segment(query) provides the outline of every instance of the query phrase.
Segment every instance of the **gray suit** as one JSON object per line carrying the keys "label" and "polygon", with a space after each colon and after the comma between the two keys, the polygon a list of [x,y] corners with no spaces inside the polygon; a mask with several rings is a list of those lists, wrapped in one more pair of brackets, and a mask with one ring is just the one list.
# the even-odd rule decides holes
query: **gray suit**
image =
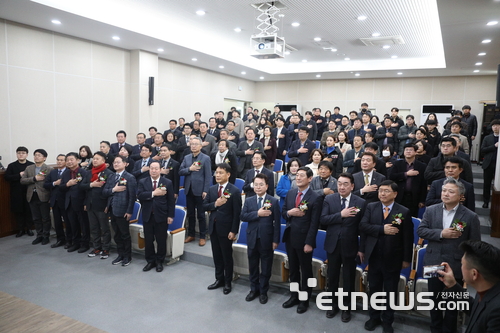
{"label": "gray suit", "polygon": [[[323,189],[324,189],[323,184],[323,182],[320,176],[317,176],[312,179],[310,186],[311,189],[319,195],[324,196],[325,196]],[[327,187],[334,191],[335,192],[337,192],[337,181],[334,177],[330,176],[328,180],[328,182]]]}
{"label": "gray suit", "polygon": [[203,144],[204,142],[208,142],[208,146],[203,146],[202,151],[204,154],[210,156],[211,153],[214,148],[218,146],[217,145],[216,138],[207,132],[207,133],[203,139],[200,135],[201,140],[202,138]]}

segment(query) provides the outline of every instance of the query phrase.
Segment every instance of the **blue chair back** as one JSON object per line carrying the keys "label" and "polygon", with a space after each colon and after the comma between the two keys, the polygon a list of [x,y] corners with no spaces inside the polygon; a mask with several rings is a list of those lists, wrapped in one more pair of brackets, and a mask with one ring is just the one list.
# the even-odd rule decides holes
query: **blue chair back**
{"label": "blue chair back", "polygon": [[176,205],[184,207],[187,207],[187,202],[186,198],[185,189],[183,188],[179,190],[178,196],[177,200]]}
{"label": "blue chair back", "polygon": [[287,253],[285,243],[282,241],[283,239],[284,232],[286,228],[286,225],[282,224],[281,223],[280,236],[280,242],[276,250],[278,250],[283,253]]}
{"label": "blue chair back", "polygon": [[419,208],[418,213],[418,218],[421,219],[422,219],[426,209],[426,207],[421,207],[423,208]]}
{"label": "blue chair back", "polygon": [[318,230],[316,237],[316,248],[314,248],[313,253],[313,258],[319,259],[323,261],[327,260],[327,254],[325,250],[324,249],[324,245],[326,237],[326,231],[322,230]]}
{"label": "blue chair back", "polygon": [[316,147],[318,150],[320,147],[320,141],[315,141]]}
{"label": "blue chair back", "polygon": [[234,185],[238,188],[239,188],[242,193],[243,191],[243,187],[245,182],[244,180],[240,178],[236,178],[235,180],[235,184]]}
{"label": "blue chair back", "polygon": [[175,212],[175,216],[173,221],[172,224],[168,225],[168,230],[171,231],[179,229],[184,227],[186,215],[187,214],[183,207],[177,207],[176,205]]}
{"label": "blue chair back", "polygon": [[141,205],[140,203],[136,201],[134,204],[133,212],[131,218],[129,219],[133,220],[138,219],[141,212]]}
{"label": "blue chair back", "polygon": [[416,262],[416,275],[415,279],[419,279],[423,277],[423,260],[426,252],[426,248],[422,248],[418,250]]}
{"label": "blue chair back", "polygon": [[418,244],[419,236],[417,234],[417,230],[420,224],[421,220],[418,218],[412,217],[412,220],[414,228],[414,243],[415,245]]}
{"label": "blue chair back", "polygon": [[273,170],[275,172],[283,171],[283,161],[279,159],[276,159],[275,162]]}
{"label": "blue chair back", "polygon": [[239,233],[238,234],[238,238],[236,243],[239,244],[247,245],[247,230],[248,222],[241,222],[240,225]]}
{"label": "blue chair back", "polygon": [[185,177],[186,176],[180,176],[180,180],[179,185],[180,187],[184,187]]}

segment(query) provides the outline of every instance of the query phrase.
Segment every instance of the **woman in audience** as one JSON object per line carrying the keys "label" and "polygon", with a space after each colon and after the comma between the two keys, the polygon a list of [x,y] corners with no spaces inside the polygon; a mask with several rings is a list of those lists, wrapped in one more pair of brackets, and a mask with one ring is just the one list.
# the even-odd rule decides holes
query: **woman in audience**
{"label": "woman in audience", "polygon": [[167,132],[165,139],[164,137],[165,143],[169,146],[170,154],[171,158],[172,158],[177,161],[178,157],[178,154],[176,154],[177,148],[178,150],[178,144],[176,143],[177,137],[176,139],[173,133],[174,132],[168,131],[170,132]]}
{"label": "woman in audience", "polygon": [[335,146],[339,148],[342,153],[343,157],[345,157],[345,154],[347,151],[352,149],[352,145],[349,143],[349,139],[345,131],[340,131],[337,136],[337,143],[335,143]]}
{"label": "woman in audience", "polygon": [[418,140],[414,143],[417,147],[416,155],[416,159],[422,162],[427,165],[430,161],[431,157],[428,153],[427,151],[430,147],[431,150],[433,148],[426,142],[422,140]]}
{"label": "woman in audience", "polygon": [[329,135],[326,139],[326,145],[324,149],[323,148],[324,159],[322,159],[332,163],[334,167],[332,174],[332,177],[337,178],[343,170],[343,155],[339,147],[335,146],[335,140],[333,135]]}
{"label": "woman in audience", "polygon": [[267,117],[264,115],[259,118],[258,125],[256,126],[257,134],[256,139],[259,140],[264,137],[264,131],[265,127],[270,126],[272,125],[267,121]]}
{"label": "woman in audience", "polygon": [[276,188],[276,193],[280,198],[280,207],[282,210],[285,200],[286,196],[289,190],[297,188],[296,179],[296,174],[299,168],[302,166],[300,161],[297,157],[293,157],[288,161],[286,171],[287,169],[288,173],[281,177]]}
{"label": "woman in audience", "polygon": [[397,160],[396,156],[394,154],[394,147],[390,144],[385,144],[387,145],[383,145],[382,156],[380,159],[385,162],[387,170],[387,174],[389,174],[391,169],[393,165]]}
{"label": "woman in audience", "polygon": [[127,172],[132,173],[133,171],[135,162],[130,156],[132,152],[131,148],[128,146],[122,146],[117,154],[124,157],[127,159],[127,163],[128,163],[125,169]]}
{"label": "woman in audience", "polygon": [[329,110],[328,109],[325,113],[325,117],[324,115],[325,121],[325,126],[327,125],[332,118],[331,117],[331,111]]}
{"label": "woman in audience", "polygon": [[266,156],[264,166],[269,170],[273,171],[274,165],[276,160],[277,152],[276,140],[272,135],[272,131],[270,126],[265,126],[262,137],[261,136],[260,142],[263,144],[265,156]]}
{"label": "woman in audience", "polygon": [[312,163],[307,164],[306,167],[308,167],[313,171],[313,175],[316,176],[318,175],[318,170],[319,164],[324,158],[325,157],[321,149],[313,149],[310,155],[309,161]]}
{"label": "woman in audience", "polygon": [[375,125],[376,129],[381,128],[379,127],[383,127],[382,126],[380,122],[379,117],[375,115],[373,115],[371,119],[371,123]]}
{"label": "woman in audience", "polygon": [[261,117],[264,117],[269,118],[270,114],[269,116],[269,111],[265,108],[264,107],[261,111]]}
{"label": "woman in audience", "polygon": [[92,153],[89,147],[89,146],[84,145],[79,148],[79,157],[80,161],[79,166],[84,169],[87,170],[91,170],[92,168]]}

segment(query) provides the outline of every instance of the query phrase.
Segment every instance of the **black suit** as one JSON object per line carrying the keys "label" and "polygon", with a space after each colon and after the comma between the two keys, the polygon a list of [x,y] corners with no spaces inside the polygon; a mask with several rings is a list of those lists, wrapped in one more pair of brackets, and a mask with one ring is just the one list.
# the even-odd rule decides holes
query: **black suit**
{"label": "black suit", "polygon": [[136,145],[132,147],[132,152],[130,156],[130,157],[134,162],[141,159],[140,153],[142,148],[142,145]]}
{"label": "black suit", "polygon": [[276,158],[282,160],[284,160],[285,156],[283,156],[283,151],[287,151],[290,145],[290,137],[289,132],[287,128],[283,127],[281,131],[281,133],[286,137],[282,138],[278,138],[278,128],[273,128],[272,131],[272,135],[275,139],[276,137],[277,145],[277,154]]}
{"label": "black suit", "polygon": [[288,152],[288,156],[291,157],[298,157],[301,162],[302,166],[309,164],[310,155],[313,149],[317,148],[316,147],[315,143],[308,139],[304,142],[303,147],[305,147],[308,151],[305,153],[300,153],[297,151],[301,148],[302,144],[301,142],[298,138],[297,140],[293,141]]}
{"label": "black suit", "polygon": [[[153,181],[151,177],[147,177],[138,182],[138,198],[141,204],[145,241],[145,258],[148,263],[163,263],[166,255],[166,247],[168,224],[168,218],[175,218],[175,201],[172,183],[170,180],[164,177],[159,177],[157,183],[157,188],[166,187],[166,195],[152,197],[153,189]],[[154,240],[157,244],[157,249],[155,254],[155,249]]]}
{"label": "black suit", "polygon": [[[286,227],[282,241],[286,243],[286,248],[289,260],[290,282],[295,282],[299,283],[301,291],[307,291],[310,297],[313,288],[308,287],[307,280],[313,277],[312,266],[312,252],[308,253],[304,253],[304,246],[308,245],[315,249],[316,245],[316,239],[323,200],[323,197],[316,193],[309,187],[306,192],[302,197],[300,201],[306,203],[307,209],[302,217],[289,216],[287,211],[296,207],[295,203],[299,190],[296,188],[289,191],[286,196],[282,211],[282,215],[286,222]],[[298,298],[298,293],[292,293],[292,297]]]}
{"label": "black suit", "polygon": [[[327,226],[327,230],[324,248],[327,253],[328,259],[328,291],[333,293],[338,290],[341,266],[342,266],[343,287],[344,291],[350,293],[355,291],[356,258],[358,250],[358,245],[359,223],[364,213],[365,207],[365,201],[352,193],[347,207],[356,207],[361,210],[354,216],[345,218],[341,216],[342,206],[342,197],[337,193],[325,197],[320,220],[321,224]],[[337,297],[333,294],[333,303],[334,308],[338,304]],[[350,307],[350,296],[344,305]]]}
{"label": "black suit", "polygon": [[407,189],[407,181],[408,177],[406,176],[407,168],[407,163],[405,159],[397,160],[393,165],[390,176],[390,179],[394,181],[398,184],[398,194],[396,198],[396,201],[409,209],[412,216],[418,216],[419,203],[424,203],[427,191],[426,182],[424,176],[426,165],[415,159],[412,169],[420,173],[416,176],[411,176],[411,186]]}
{"label": "black suit", "polygon": [[219,129],[216,128],[214,129],[209,128],[208,130],[208,134],[209,134],[215,137],[216,141],[219,142],[220,138],[220,133]]}
{"label": "black suit", "polygon": [[166,164],[164,160],[159,160],[160,164],[163,169],[169,169],[168,174],[162,174],[161,176],[166,178],[170,180],[172,183],[174,194],[178,194],[179,190],[180,178],[179,171],[180,167],[180,163],[176,161],[171,157],[170,158]]}
{"label": "black suit", "polygon": [[[365,185],[364,172],[363,171],[353,174],[355,187],[353,193],[364,199],[368,203],[379,201],[378,195],[377,191],[365,193],[361,194],[361,190]],[[385,176],[377,172],[373,171],[372,177],[369,185],[375,185],[379,186],[386,178]]]}
{"label": "black suit", "polygon": [[[112,144],[111,143],[110,149],[110,153],[113,155],[117,156],[119,152],[120,148],[120,144],[117,142]],[[126,146],[130,148],[131,150],[133,147],[133,146],[127,143],[124,143],[123,146]]]}
{"label": "black suit", "polygon": [[[425,178],[430,185],[434,180],[440,179],[445,177],[444,166],[444,157],[440,152],[437,157],[432,158],[426,168],[425,173]],[[470,183],[473,183],[473,176],[471,166],[466,160],[462,158],[463,162],[463,172],[460,174],[460,178]],[[456,155],[454,156],[461,157]]]}
{"label": "black suit", "polygon": [[[386,164],[385,162],[377,158],[376,160],[375,171],[383,175],[387,178],[388,177],[388,173],[387,169]],[[358,160],[354,162],[354,166],[352,170],[352,174],[354,174],[359,172],[362,170],[361,167],[361,159]],[[358,156],[361,156],[361,152],[360,155]]]}
{"label": "black suit", "polygon": [[[53,169],[47,176],[44,184],[44,188],[51,190],[50,205],[52,209],[54,220],[54,226],[56,233],[57,237],[57,241],[61,241],[65,242],[68,238],[68,242],[72,237],[71,225],[69,222],[68,216],[65,207],[65,192],[61,191],[59,185],[54,186],[53,183],[62,177],[62,172],[59,176],[59,169]],[[66,233],[65,233],[63,224],[63,220],[67,221],[66,226]]]}
{"label": "black suit", "polygon": [[211,241],[212,251],[215,268],[215,276],[217,281],[225,281],[225,284],[230,284],[232,280],[233,276],[232,240],[227,239],[230,232],[236,235],[239,231],[240,217],[242,203],[240,190],[235,186],[228,182],[225,187],[223,192],[229,192],[230,196],[224,205],[216,207],[215,203],[218,198],[219,184],[214,185],[210,187],[203,203],[203,207],[205,211],[210,212],[208,233],[211,235]]}
{"label": "black suit", "polygon": [[[229,164],[231,168],[231,172],[229,180],[230,183],[234,184],[237,177],[238,163],[238,159],[235,154],[230,148],[224,158],[224,163],[228,163]],[[211,157],[211,161],[212,171],[215,172],[217,167],[216,162],[216,157],[218,153],[219,155],[219,151],[217,148],[217,151],[212,153],[210,157]]]}
{"label": "black suit", "polygon": [[491,183],[494,178],[495,174],[496,161],[497,157],[497,147],[494,146],[499,140],[499,136],[494,136],[494,134],[490,134],[484,138],[481,147],[481,153],[485,154],[484,157],[482,166],[483,170],[484,184],[483,191],[484,203],[489,203],[491,194]]}
{"label": "black suit", "polygon": [[[442,202],[441,197],[442,187],[444,182],[447,178],[441,178],[443,179],[436,180],[432,182],[430,189],[427,194],[425,202],[425,206],[430,206]],[[475,210],[475,196],[474,189],[473,185],[461,179],[460,180],[465,188],[465,201],[461,203],[469,209],[474,212]]]}
{"label": "black suit", "polygon": [[[262,207],[267,200],[272,206],[268,209],[273,213],[267,217],[258,217],[258,197],[254,196],[246,198],[244,206],[242,210],[240,219],[245,222],[248,222],[247,233],[248,257],[250,274],[251,290],[266,294],[269,289],[269,281],[272,273],[273,253],[273,243],[279,244],[280,239],[280,224],[281,218],[279,200],[267,194],[262,199]],[[261,268],[261,272],[259,275],[259,263]]]}
{"label": "black suit", "polygon": [[[245,193],[246,197],[247,198],[255,195],[255,193],[252,186],[250,185],[253,183],[253,179],[256,175],[255,168],[249,170],[248,171],[245,177],[245,182],[243,188],[243,192]],[[274,180],[274,173],[263,166],[262,166],[259,172],[267,176],[268,180],[268,188],[267,193],[272,196],[274,196],[275,191]]]}
{"label": "black suit", "polygon": [[[379,127],[375,133],[374,138],[379,146],[380,153],[383,149],[384,144],[385,143],[387,138],[387,144],[391,144],[396,152],[398,151],[398,129],[393,127],[391,127],[388,129],[384,127]],[[387,137],[387,133],[391,133],[393,137]]]}
{"label": "black suit", "polygon": [[[387,293],[397,291],[403,261],[411,264],[413,248],[413,224],[410,212],[407,208],[394,202],[387,218],[384,220],[383,205],[381,202],[375,202],[367,205],[366,210],[360,222],[359,226],[361,235],[360,240],[360,252],[365,253],[365,262],[369,263],[368,279],[370,291],[370,296],[376,292],[382,292],[382,290]],[[394,311],[389,308],[381,314],[379,310],[374,310],[371,306],[369,309],[370,319],[380,319],[381,316],[384,324],[392,324],[394,317]],[[384,232],[384,224],[390,224],[394,221],[397,214],[402,214],[402,221],[400,225],[395,225],[400,231],[394,235],[386,235]]]}
{"label": "black suit", "polygon": [[[142,165],[144,160],[141,158],[135,162],[133,170],[131,174],[135,177],[136,177],[138,183],[141,179],[142,179],[149,176],[149,171],[143,172],[142,171]],[[154,160],[150,157],[147,159],[147,163],[146,161],[145,166],[149,166]]]}

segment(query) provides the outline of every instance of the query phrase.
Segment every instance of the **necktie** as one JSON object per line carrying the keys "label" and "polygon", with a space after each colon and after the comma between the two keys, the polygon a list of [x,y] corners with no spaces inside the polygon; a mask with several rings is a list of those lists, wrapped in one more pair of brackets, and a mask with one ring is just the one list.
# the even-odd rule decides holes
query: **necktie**
{"label": "necktie", "polygon": [[346,198],[342,198],[342,202],[341,207],[342,210],[346,208]]}
{"label": "necktie", "polygon": [[[388,142],[388,140],[387,135],[384,140],[384,143],[382,144],[386,145]],[[386,134],[389,133],[389,129],[386,129]]]}
{"label": "necktie", "polygon": [[369,175],[367,174],[365,174],[365,185],[369,185]]}
{"label": "necktie", "polygon": [[300,204],[302,195],[302,192],[298,192],[295,203],[295,206],[297,209]]}
{"label": "necktie", "polygon": [[257,169],[255,169],[255,175],[259,174],[259,170]]}
{"label": "necktie", "polygon": [[60,170],[58,170],[58,178],[62,177],[61,176],[62,171]]}
{"label": "necktie", "polygon": [[143,168],[146,164],[148,162],[143,160],[142,165]]}
{"label": "necktie", "polygon": [[259,210],[262,206],[262,202],[263,198],[261,197],[259,197],[258,200],[258,208]]}
{"label": "necktie", "polygon": [[222,184],[219,188],[218,193],[218,197],[221,197],[222,195],[222,191],[223,187]]}
{"label": "necktie", "polygon": [[389,214],[389,207],[384,207],[384,220],[387,219],[387,218]]}
{"label": "necktie", "polygon": [[115,177],[115,183],[117,183],[119,181],[120,175],[118,172]]}
{"label": "necktie", "polygon": [[153,192],[157,187],[157,182],[155,179],[153,182]]}

